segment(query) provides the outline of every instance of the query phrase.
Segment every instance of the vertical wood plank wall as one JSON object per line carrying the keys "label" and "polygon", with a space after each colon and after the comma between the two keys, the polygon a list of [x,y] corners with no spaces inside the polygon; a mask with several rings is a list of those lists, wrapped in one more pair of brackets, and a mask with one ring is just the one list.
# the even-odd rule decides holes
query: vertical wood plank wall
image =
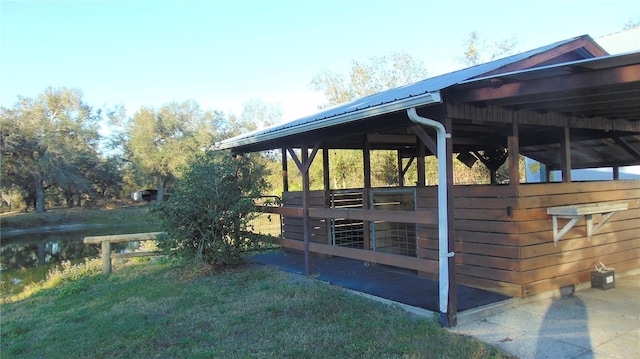
{"label": "vertical wood plank wall", "polygon": [[[596,263],[601,262],[615,269],[619,273],[640,268],[640,181],[635,180],[619,181],[525,184],[517,186],[501,185],[455,186],[454,191],[454,205],[457,279],[459,284],[491,290],[519,297],[529,296],[565,286],[590,281],[590,271]],[[626,202],[629,209],[618,213],[588,241],[586,237],[586,226],[583,219],[554,246],[551,217],[546,213],[547,207],[592,203],[599,202]],[[438,260],[438,226],[419,225],[418,231],[417,257]],[[432,187],[417,188],[417,210],[437,208],[437,187]],[[301,218],[284,218],[283,234],[286,239],[303,240]],[[312,242],[329,243],[327,221],[312,219]],[[301,192],[286,192],[284,198],[285,206],[301,206]],[[311,191],[311,207],[323,207],[325,203],[323,191]],[[421,272],[424,277],[437,279],[437,273]],[[601,215],[594,215],[594,220],[597,224]]]}

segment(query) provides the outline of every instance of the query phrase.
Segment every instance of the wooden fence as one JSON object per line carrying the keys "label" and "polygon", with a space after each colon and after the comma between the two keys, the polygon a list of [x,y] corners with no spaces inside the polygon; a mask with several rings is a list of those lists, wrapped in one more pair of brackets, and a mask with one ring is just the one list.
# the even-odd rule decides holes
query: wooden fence
{"label": "wooden fence", "polygon": [[[602,262],[615,269],[619,273],[640,268],[640,181],[636,180],[617,181],[525,184],[516,186],[502,185],[454,186],[454,226],[457,283],[491,290],[518,297],[528,296],[565,286],[588,282],[595,263]],[[425,277],[437,279],[438,241],[437,214],[437,187],[417,188],[417,208],[416,212],[400,211],[344,210],[326,208],[325,191],[311,191],[311,241],[323,246],[314,246],[316,252],[374,261],[379,260],[402,267],[416,269]],[[368,250],[324,248],[331,243],[329,226],[330,218],[348,218],[366,220],[396,220],[417,224],[417,257],[400,258],[374,255]],[[546,212],[549,207],[602,203],[624,204],[629,209],[618,212],[588,240],[586,223],[582,219],[554,245],[552,217]],[[303,240],[301,214],[301,193],[287,192],[284,198],[285,207],[275,209],[284,211],[283,244],[294,249],[299,247],[296,243]],[[596,214],[594,220],[599,221],[602,215]]]}
{"label": "wooden fence", "polygon": [[148,251],[125,253],[112,253],[111,246],[112,243],[124,243],[138,241],[142,241],[155,240],[158,235],[163,234],[163,232],[153,232],[149,233],[143,233],[99,236],[88,236],[83,239],[84,244],[101,244],[102,270],[105,274],[111,273],[112,269],[112,264],[111,259],[116,258],[124,258],[148,256],[160,255],[160,252],[154,251]]}

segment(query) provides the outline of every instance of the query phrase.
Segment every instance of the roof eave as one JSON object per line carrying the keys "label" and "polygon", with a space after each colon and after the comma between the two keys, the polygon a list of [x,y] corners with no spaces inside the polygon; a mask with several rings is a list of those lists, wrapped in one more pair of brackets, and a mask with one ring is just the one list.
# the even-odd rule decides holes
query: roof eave
{"label": "roof eave", "polygon": [[363,109],[334,116],[316,121],[312,121],[287,128],[275,129],[269,132],[260,133],[260,131],[252,135],[248,134],[238,136],[224,140],[215,144],[215,148],[220,150],[233,149],[257,145],[257,144],[324,128],[351,123],[368,118],[404,110],[411,108],[441,103],[442,99],[439,91],[433,91],[424,94],[382,104]]}

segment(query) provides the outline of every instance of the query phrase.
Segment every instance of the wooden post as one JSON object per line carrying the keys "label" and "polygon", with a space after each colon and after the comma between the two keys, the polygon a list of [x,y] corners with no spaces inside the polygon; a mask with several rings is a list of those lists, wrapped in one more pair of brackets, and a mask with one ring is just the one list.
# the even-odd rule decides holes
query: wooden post
{"label": "wooden post", "polygon": [[289,188],[288,187],[288,168],[287,151],[284,147],[282,150],[282,172],[283,188],[283,192],[288,192]]}
{"label": "wooden post", "polygon": [[111,262],[111,242],[108,240],[104,240],[101,242],[102,260],[102,270],[103,274],[107,274],[111,273],[112,269]]}
{"label": "wooden post", "polygon": [[364,179],[364,188],[371,189],[371,171],[370,144],[368,140],[366,135],[364,136],[363,157]]}
{"label": "wooden post", "polygon": [[571,166],[572,168],[571,159],[571,148],[570,131],[569,127],[565,124],[564,131],[564,135],[561,144],[561,152],[562,174],[562,183],[571,183]]}
{"label": "wooden post", "polygon": [[[448,247],[447,252],[450,253],[455,250],[454,213],[454,202],[453,147],[453,140],[450,138],[446,140],[446,158],[441,160],[447,161],[447,169],[446,173],[447,181],[447,213]],[[455,256],[448,257],[449,285],[448,294],[448,311],[447,315],[448,325],[452,327],[457,325],[457,294],[456,285],[457,287],[455,260]],[[446,132],[451,134],[453,129],[452,119],[447,117],[444,124]]]}
{"label": "wooden post", "polygon": [[322,151],[323,159],[322,157],[323,163],[323,178],[325,197],[325,206],[330,208],[330,169],[329,150],[327,147],[323,147]]}
{"label": "wooden post", "polygon": [[[330,171],[329,150],[326,144],[322,151],[323,155],[323,169],[324,191],[324,198],[325,208],[331,208],[331,199],[330,176]],[[332,228],[330,219],[325,219],[326,227],[326,232],[327,244],[331,244],[332,240]]]}
{"label": "wooden post", "polygon": [[[312,271],[312,265],[309,251],[310,243],[310,220],[309,216],[310,188],[310,181],[308,167],[307,165],[304,171],[301,170],[302,177],[303,197],[303,222],[304,244],[304,251],[305,275],[311,275]],[[302,163],[305,164],[308,162],[308,149],[306,145],[301,147]]]}
{"label": "wooden post", "polygon": [[512,131],[511,135],[507,139],[508,144],[509,178],[509,184],[513,186],[518,186],[520,181],[519,164],[519,159],[520,155],[519,150],[519,127],[517,118],[513,119]]}
{"label": "wooden post", "polygon": [[543,182],[548,183],[552,182],[551,181],[551,168],[547,165],[543,165],[544,167],[544,171],[545,177]]}
{"label": "wooden post", "polygon": [[302,176],[303,194],[303,218],[304,246],[305,268],[305,275],[312,275],[312,266],[309,249],[310,235],[310,225],[309,210],[310,192],[309,169],[317,153],[319,145],[315,145],[312,151],[311,155],[309,155],[308,148],[305,144],[301,148],[302,161],[299,159],[291,147],[287,149],[292,158],[296,164]]}
{"label": "wooden post", "polygon": [[[362,205],[365,210],[370,209],[369,197],[371,186],[371,167],[370,148],[370,144],[366,135],[364,137],[363,149],[363,153],[364,181],[364,187],[362,193]],[[367,250],[371,249],[371,222],[364,220],[363,223],[363,249]]]}
{"label": "wooden post", "polygon": [[404,187],[404,173],[403,168],[404,170],[402,154],[400,150],[397,150],[397,155],[398,175],[398,183],[399,187]]}
{"label": "wooden post", "polygon": [[425,163],[426,152],[425,145],[418,138],[417,143],[417,147],[418,151],[417,156],[417,171],[418,183],[415,185],[418,187],[425,187],[427,183],[426,178],[426,161]]}

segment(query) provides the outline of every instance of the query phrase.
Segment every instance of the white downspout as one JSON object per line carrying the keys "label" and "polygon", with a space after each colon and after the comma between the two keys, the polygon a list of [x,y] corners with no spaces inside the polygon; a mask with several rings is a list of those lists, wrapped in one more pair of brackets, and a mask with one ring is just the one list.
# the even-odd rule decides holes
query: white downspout
{"label": "white downspout", "polygon": [[407,109],[407,113],[410,120],[415,123],[433,128],[437,131],[438,185],[438,202],[439,256],[439,302],[440,312],[446,316],[448,308],[449,279],[448,258],[454,256],[454,252],[448,252],[448,219],[447,196],[447,180],[446,139],[451,138],[451,134],[447,134],[445,128],[440,122],[417,115],[415,107]]}

